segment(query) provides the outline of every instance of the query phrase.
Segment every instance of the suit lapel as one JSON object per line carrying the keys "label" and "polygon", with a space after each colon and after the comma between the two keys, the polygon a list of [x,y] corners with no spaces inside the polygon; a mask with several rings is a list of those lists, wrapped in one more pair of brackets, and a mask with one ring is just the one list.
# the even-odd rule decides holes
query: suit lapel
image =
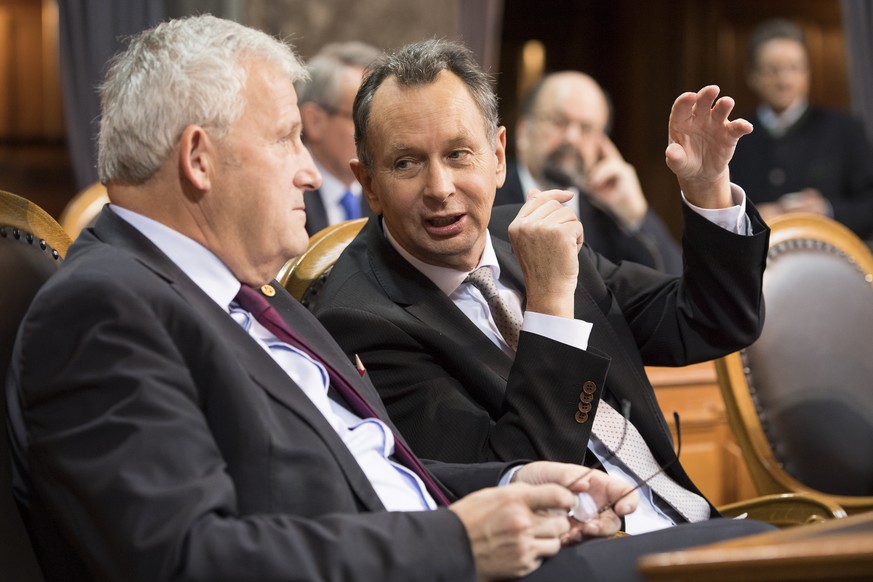
{"label": "suit lapel", "polygon": [[380,222],[377,218],[369,221],[365,228],[377,231],[365,233],[368,244],[368,260],[375,277],[387,296],[396,304],[404,309],[413,317],[455,343],[460,353],[476,354],[479,359],[505,381],[513,362],[502,350],[489,340],[449,298],[425,276],[406,261],[388,242],[380,226]]}
{"label": "suit lapel", "polygon": [[[117,217],[107,207],[95,227],[95,233],[101,240],[127,251],[136,259],[167,281],[170,289],[184,300],[207,328],[231,346],[241,365],[253,382],[292,412],[324,441],[345,474],[349,483],[360,499],[363,505],[372,510],[382,510],[384,507],[354,457],[315,405],[271,357],[219,306],[207,295],[165,255],[138,231]],[[328,335],[322,328],[309,322],[300,328],[305,337],[318,337],[313,349],[325,349],[334,342],[324,342],[322,336]],[[309,314],[274,281],[274,286],[284,294],[286,302],[278,301],[282,310],[287,313],[291,304],[296,304],[296,311]],[[384,408],[372,389],[362,391],[381,413]],[[330,353],[331,361],[343,370],[342,362],[335,361],[335,354]],[[353,373],[354,368],[341,356]]]}

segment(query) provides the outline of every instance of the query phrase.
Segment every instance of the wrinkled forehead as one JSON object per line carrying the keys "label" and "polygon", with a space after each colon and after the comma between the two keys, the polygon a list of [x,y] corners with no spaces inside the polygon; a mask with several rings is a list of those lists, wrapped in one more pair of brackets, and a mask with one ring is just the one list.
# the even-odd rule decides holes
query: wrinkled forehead
{"label": "wrinkled forehead", "polygon": [[460,78],[448,71],[442,71],[433,82],[410,85],[400,83],[396,77],[389,77],[375,90],[371,106],[370,122],[372,126],[390,126],[399,130],[403,129],[426,118],[430,119],[440,114],[447,120],[459,117],[464,117],[472,121],[476,121],[476,125],[485,128],[485,119],[468,87]]}

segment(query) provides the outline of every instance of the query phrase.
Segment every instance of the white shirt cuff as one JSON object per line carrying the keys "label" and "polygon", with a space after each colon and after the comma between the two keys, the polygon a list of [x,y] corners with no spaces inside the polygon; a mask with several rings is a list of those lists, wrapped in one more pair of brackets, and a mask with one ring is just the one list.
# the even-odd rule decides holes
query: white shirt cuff
{"label": "white shirt cuff", "polygon": [[736,234],[747,235],[751,233],[751,224],[746,212],[746,196],[744,190],[731,182],[731,194],[735,205],[730,207],[717,209],[706,209],[698,207],[690,203],[685,197],[684,192],[682,194],[683,202],[694,211],[708,220],[724,229]]}
{"label": "white shirt cuff", "polygon": [[513,467],[508,470],[501,478],[498,483],[498,486],[504,486],[509,484],[514,476],[524,465],[522,464]]}
{"label": "white shirt cuff", "polygon": [[537,334],[582,350],[587,350],[592,324],[583,320],[571,319],[534,312],[525,312],[521,328],[524,331]]}

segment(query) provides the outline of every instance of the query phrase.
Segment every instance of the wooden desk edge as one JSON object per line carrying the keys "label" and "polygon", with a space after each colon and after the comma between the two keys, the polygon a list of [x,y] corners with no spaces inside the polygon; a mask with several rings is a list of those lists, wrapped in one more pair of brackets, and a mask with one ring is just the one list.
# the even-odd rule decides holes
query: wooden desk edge
{"label": "wooden desk edge", "polygon": [[[873,512],[823,523],[797,527],[782,531],[762,534],[681,551],[652,554],[641,557],[637,564],[640,571],[649,581],[673,580],[684,581],[705,579],[709,582],[718,582],[724,580],[832,580],[834,575],[843,578],[868,577],[873,570]],[[858,531],[859,524],[865,529]]]}

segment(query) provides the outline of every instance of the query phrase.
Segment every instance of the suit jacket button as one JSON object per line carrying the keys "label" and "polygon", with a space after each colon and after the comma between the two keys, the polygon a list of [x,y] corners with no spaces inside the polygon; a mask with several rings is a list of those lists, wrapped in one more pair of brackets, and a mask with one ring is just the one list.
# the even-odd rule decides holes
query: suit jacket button
{"label": "suit jacket button", "polygon": [[583,424],[588,421],[589,415],[586,413],[584,413],[580,411],[577,411],[575,415],[575,419],[577,423],[582,424]]}
{"label": "suit jacket button", "polygon": [[593,398],[594,398],[592,394],[587,394],[583,392],[580,396],[580,401],[584,403],[589,403],[593,402]]}
{"label": "suit jacket button", "polygon": [[596,391],[596,384],[592,381],[586,381],[583,385],[583,392],[587,394],[594,394]]}
{"label": "suit jacket button", "polygon": [[593,404],[580,402],[578,405],[578,410],[581,412],[586,414],[590,412]]}

